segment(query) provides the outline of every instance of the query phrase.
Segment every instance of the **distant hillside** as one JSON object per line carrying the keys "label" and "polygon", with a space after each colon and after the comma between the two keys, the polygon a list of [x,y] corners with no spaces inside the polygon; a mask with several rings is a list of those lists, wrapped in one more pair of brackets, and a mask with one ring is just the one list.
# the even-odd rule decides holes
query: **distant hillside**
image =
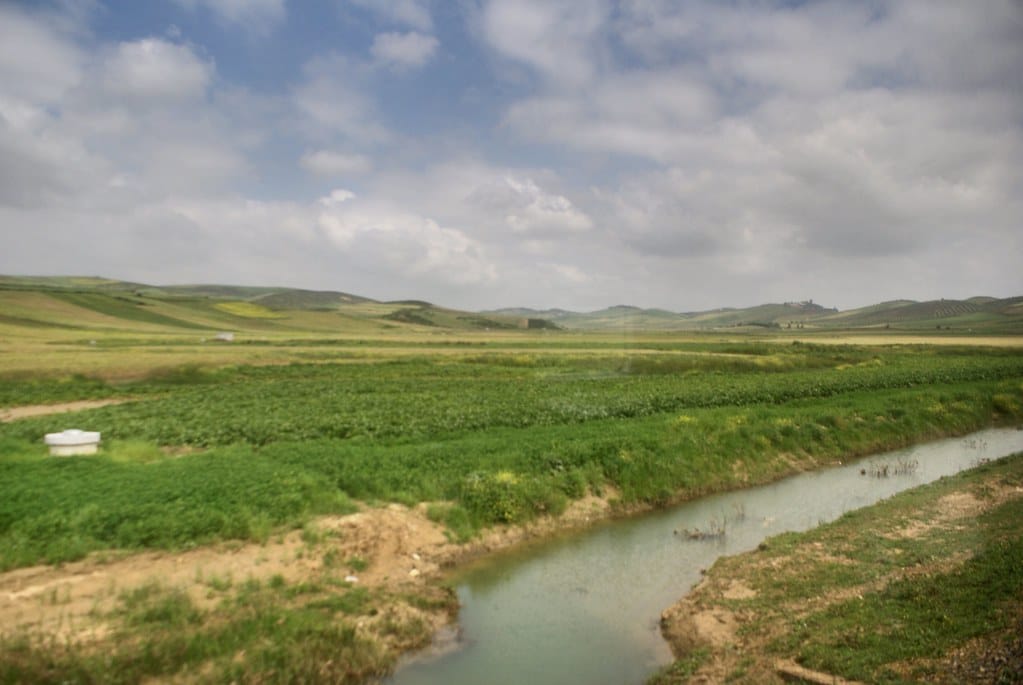
{"label": "distant hillside", "polygon": [[1023,297],[1001,299],[990,297],[974,297],[967,300],[939,300],[924,302],[908,300],[894,300],[843,312],[833,308],[827,308],[811,301],[768,304],[745,308],[729,308],[675,313],[661,309],[645,309],[621,305],[587,313],[573,312],[559,309],[537,310],[522,308],[493,310],[493,314],[544,318],[564,328],[580,330],[613,329],[671,330],[784,329],[844,329],[947,330],[964,332],[1023,333]]}
{"label": "distant hillside", "polygon": [[41,329],[145,333],[172,333],[209,337],[222,330],[257,335],[299,333],[373,334],[401,330],[515,330],[553,326],[549,322],[532,320],[528,317],[506,317],[453,310],[418,301],[385,303],[345,292],[224,285],[157,286],[90,277],[22,277],[0,276],[0,331],[28,331]]}
{"label": "distant hillside", "polygon": [[260,335],[298,333],[372,334],[405,329],[423,331],[507,331],[531,329],[607,330],[611,331],[848,330],[943,331],[966,333],[1023,334],[1023,297],[997,298],[980,296],[962,300],[893,300],[842,312],[810,301],[771,303],[751,307],[679,312],[620,305],[585,313],[556,309],[511,308],[479,312],[464,312],[413,299],[385,302],[341,291],[319,291],[278,287],[222,285],[211,284],[159,286],[94,277],[30,277],[0,276],[0,332],[40,330],[154,332],[207,335],[221,331],[247,332]]}
{"label": "distant hillside", "polygon": [[341,292],[327,291],[283,290],[254,298],[254,301],[272,309],[333,309],[353,304],[374,302],[370,299]]}
{"label": "distant hillside", "polygon": [[625,305],[619,305],[587,313],[580,313],[557,309],[535,310],[520,308],[493,310],[492,314],[542,318],[553,322],[564,328],[585,330],[626,328],[648,330],[692,330],[727,327],[777,327],[837,312],[809,302],[799,303],[768,304],[742,309],[729,308],[695,312],[677,313],[662,309],[646,309]]}

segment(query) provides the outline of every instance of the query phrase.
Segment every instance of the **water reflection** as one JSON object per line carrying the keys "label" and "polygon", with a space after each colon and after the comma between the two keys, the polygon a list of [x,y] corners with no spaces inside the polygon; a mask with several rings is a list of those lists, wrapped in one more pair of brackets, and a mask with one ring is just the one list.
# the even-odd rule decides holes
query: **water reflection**
{"label": "water reflection", "polygon": [[[458,648],[430,659],[418,658],[402,668],[389,681],[392,685],[501,683],[536,685],[562,683],[620,684],[640,683],[672,657],[656,626],[661,611],[679,598],[719,556],[754,549],[764,538],[786,531],[802,531],[904,490],[1023,449],[1023,430],[996,429],[867,458],[844,466],[799,475],[770,485],[703,498],[671,509],[628,520],[608,523],[586,532],[488,559],[467,570],[457,581],[461,610]],[[870,464],[915,462],[919,465],[909,472],[880,478],[870,475]],[[675,531],[713,530],[715,522],[725,528],[725,535],[696,540]]]}

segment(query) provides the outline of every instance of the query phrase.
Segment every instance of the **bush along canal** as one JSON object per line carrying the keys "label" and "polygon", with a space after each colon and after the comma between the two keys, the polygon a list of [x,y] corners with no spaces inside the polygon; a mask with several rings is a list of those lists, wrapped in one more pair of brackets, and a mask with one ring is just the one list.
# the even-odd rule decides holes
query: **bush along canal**
{"label": "bush along canal", "polygon": [[606,684],[641,683],[673,657],[659,630],[659,616],[719,557],[753,549],[767,537],[788,531],[803,531],[900,492],[1023,449],[1023,430],[989,429],[963,437],[948,439],[860,459],[839,467],[797,475],[772,484],[703,498],[666,510],[598,526],[582,534],[557,539],[481,561],[454,578],[461,607],[458,629],[448,648],[413,656],[387,681],[392,685],[499,683],[577,683]]}

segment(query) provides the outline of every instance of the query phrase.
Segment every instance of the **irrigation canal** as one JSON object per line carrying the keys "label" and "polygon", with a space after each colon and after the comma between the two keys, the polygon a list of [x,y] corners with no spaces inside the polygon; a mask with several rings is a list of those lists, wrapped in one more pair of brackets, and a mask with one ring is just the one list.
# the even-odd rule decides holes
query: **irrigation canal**
{"label": "irrigation canal", "polygon": [[[786,531],[802,531],[902,491],[1023,449],[1023,429],[989,429],[963,437],[937,441],[857,460],[846,465],[800,474],[771,484],[702,498],[671,509],[604,524],[588,530],[491,557],[464,570],[455,580],[461,606],[458,630],[447,649],[438,648],[410,658],[387,682],[391,685],[561,684],[626,685],[641,683],[672,658],[659,632],[659,613],[676,601],[718,557],[751,550],[767,537]],[[872,478],[871,468],[917,463],[913,472]],[[674,531],[719,529],[724,525],[725,536],[693,540]]]}

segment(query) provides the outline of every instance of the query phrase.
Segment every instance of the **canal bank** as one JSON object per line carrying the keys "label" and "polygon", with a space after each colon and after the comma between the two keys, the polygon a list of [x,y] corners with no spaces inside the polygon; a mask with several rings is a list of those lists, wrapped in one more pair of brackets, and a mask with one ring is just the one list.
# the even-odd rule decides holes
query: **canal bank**
{"label": "canal bank", "polygon": [[861,459],[842,466],[802,474],[763,486],[707,497],[634,518],[602,523],[580,534],[490,556],[469,566],[453,580],[461,606],[456,647],[434,657],[419,655],[400,668],[388,682],[400,684],[493,682],[498,683],[639,683],[673,658],[660,632],[660,613],[698,580],[717,558],[753,549],[767,537],[787,531],[804,531],[902,491],[958,472],[985,461],[1023,449],[1023,432],[1012,429],[993,429]]}

